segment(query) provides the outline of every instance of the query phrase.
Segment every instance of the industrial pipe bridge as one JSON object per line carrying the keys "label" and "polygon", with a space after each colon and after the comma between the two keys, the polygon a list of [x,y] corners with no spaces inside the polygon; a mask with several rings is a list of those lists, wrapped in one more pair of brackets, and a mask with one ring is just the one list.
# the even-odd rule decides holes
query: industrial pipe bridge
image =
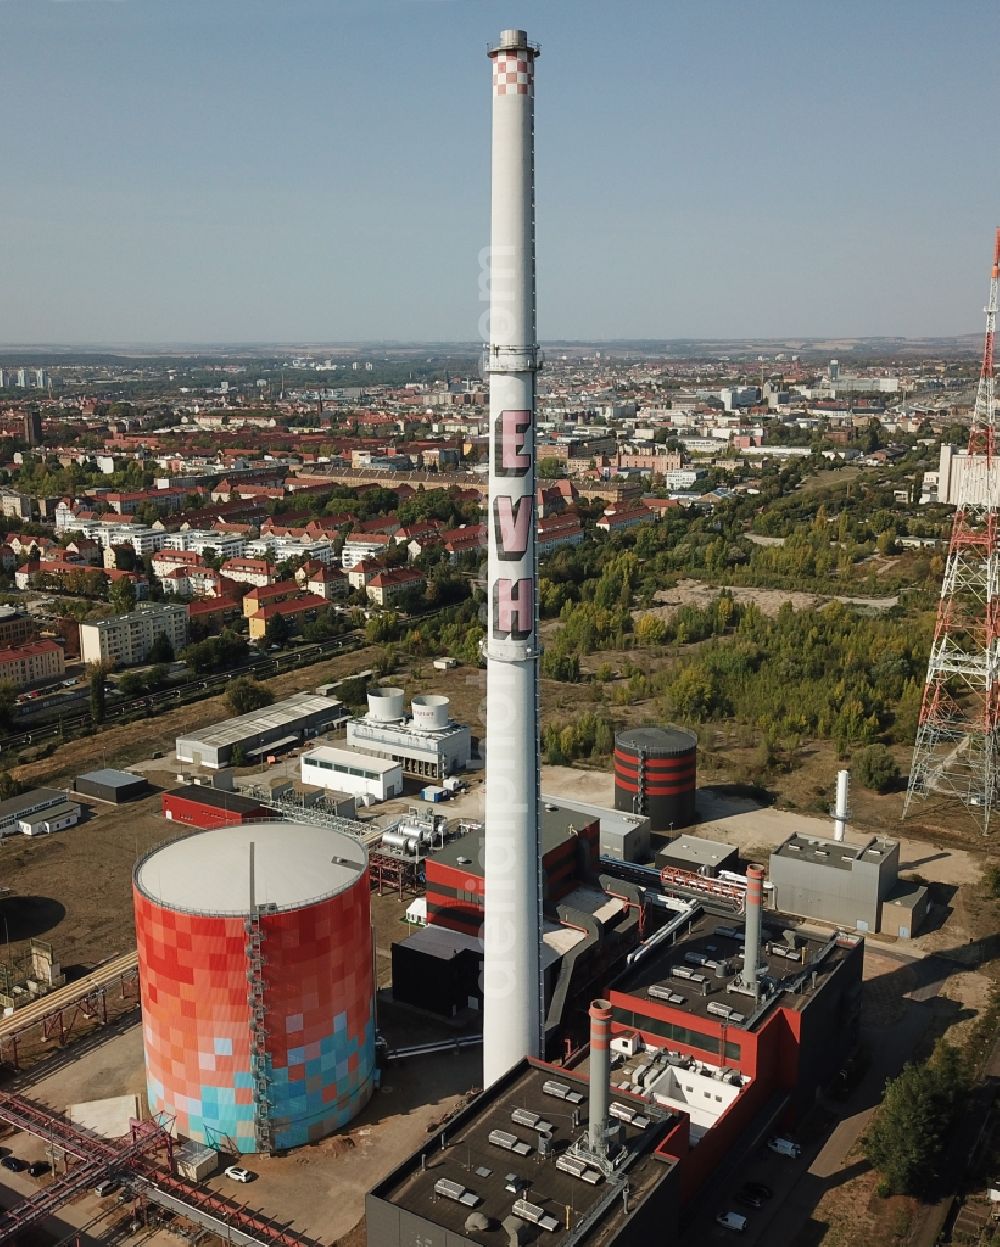
{"label": "industrial pipe bridge", "polygon": [[[173,1140],[167,1124],[156,1121],[131,1121],[129,1137],[119,1142],[108,1140],[80,1127],[43,1105],[18,1095],[0,1093],[0,1122],[33,1135],[74,1162],[55,1180],[9,1210],[0,1212],[0,1244],[12,1241],[27,1228],[114,1174],[132,1187],[137,1196],[172,1211],[240,1247],[315,1247],[313,1241],[209,1190],[193,1186],[173,1175]],[[166,1167],[156,1162],[155,1155],[166,1153]]]}

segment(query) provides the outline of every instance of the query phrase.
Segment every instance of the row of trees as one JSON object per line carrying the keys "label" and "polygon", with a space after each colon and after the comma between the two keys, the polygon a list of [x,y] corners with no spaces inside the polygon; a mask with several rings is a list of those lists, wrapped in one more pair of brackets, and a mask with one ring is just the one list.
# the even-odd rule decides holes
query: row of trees
{"label": "row of trees", "polygon": [[606,761],[614,748],[614,725],[610,719],[601,713],[586,712],[569,722],[552,724],[543,727],[541,745],[548,764],[563,765],[585,758],[594,761]]}

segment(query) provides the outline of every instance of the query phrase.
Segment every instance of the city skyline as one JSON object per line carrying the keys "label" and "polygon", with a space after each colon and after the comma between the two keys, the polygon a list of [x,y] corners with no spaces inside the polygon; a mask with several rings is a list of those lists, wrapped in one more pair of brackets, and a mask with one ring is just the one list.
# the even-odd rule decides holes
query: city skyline
{"label": "city skyline", "polygon": [[647,3],[631,5],[613,31],[595,3],[499,4],[492,0],[375,0],[369,3],[148,0],[0,0],[0,36],[11,50],[0,100],[24,146],[7,194],[7,299],[0,315],[0,342],[19,343],[474,342],[480,316],[479,255],[488,238],[488,112],[475,82],[475,55],[501,26],[524,25],[542,44],[546,78],[538,102],[539,330],[544,340],[731,338],[950,337],[976,331],[983,242],[998,215],[990,179],[982,177],[979,118],[988,115],[993,7],[964,5],[960,19],[919,2],[900,14],[869,13],[860,3],[802,10],[787,3],[668,12]]}

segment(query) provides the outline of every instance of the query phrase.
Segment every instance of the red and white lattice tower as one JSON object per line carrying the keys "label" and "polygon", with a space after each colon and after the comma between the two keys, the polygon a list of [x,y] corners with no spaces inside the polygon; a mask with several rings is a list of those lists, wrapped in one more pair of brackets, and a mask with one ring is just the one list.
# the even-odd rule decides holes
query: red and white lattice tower
{"label": "red and white lattice tower", "polygon": [[935,795],[958,797],[986,833],[997,792],[998,745],[1000,741],[1000,592],[997,513],[1000,499],[995,461],[996,416],[993,354],[1000,268],[1000,228],[996,234],[982,367],[970,433],[967,462],[957,459],[957,505],[939,603],[903,817],[915,799]]}

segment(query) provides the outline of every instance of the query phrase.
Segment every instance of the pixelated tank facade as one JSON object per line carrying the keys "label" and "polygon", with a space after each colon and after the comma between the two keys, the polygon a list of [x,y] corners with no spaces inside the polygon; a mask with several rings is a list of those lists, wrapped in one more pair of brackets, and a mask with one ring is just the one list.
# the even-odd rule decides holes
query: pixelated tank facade
{"label": "pixelated tank facade", "polygon": [[149,1109],[174,1116],[179,1134],[218,1147],[233,1147],[243,1154],[259,1151],[260,1085],[252,1053],[257,1037],[263,1034],[267,1068],[266,1106],[272,1150],[291,1148],[317,1140],[351,1120],[367,1104],[374,1086],[375,1044],[368,867],[344,891],[316,902],[259,915],[264,1018],[254,1026],[251,1001],[252,955],[248,916],[195,913],[159,903],[133,886]]}

